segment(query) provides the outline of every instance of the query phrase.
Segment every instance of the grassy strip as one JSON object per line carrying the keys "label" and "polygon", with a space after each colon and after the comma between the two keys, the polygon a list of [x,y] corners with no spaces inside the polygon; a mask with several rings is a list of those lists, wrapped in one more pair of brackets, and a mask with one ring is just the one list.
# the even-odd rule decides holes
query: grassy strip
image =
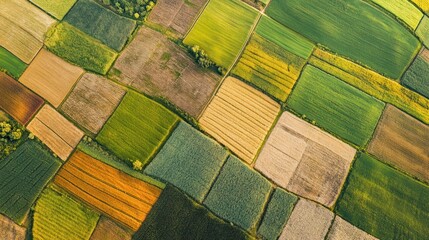
{"label": "grassy strip", "polygon": [[4,48],[0,46],[0,71],[5,72],[9,75],[16,79],[20,77],[27,67],[27,64],[26,64],[14,55]]}
{"label": "grassy strip", "polygon": [[46,0],[29,0],[33,3],[50,14],[56,18],[60,20],[64,17],[73,5],[75,4],[76,0],[62,0],[58,1]]}

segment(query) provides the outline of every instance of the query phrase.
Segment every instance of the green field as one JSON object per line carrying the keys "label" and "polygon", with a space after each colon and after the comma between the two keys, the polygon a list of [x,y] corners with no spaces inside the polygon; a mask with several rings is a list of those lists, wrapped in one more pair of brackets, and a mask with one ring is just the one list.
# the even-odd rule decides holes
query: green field
{"label": "green field", "polygon": [[30,0],[30,1],[56,18],[60,20],[64,17],[73,5],[75,4],[76,0],[54,0],[56,1],[48,0]]}
{"label": "green field", "polygon": [[120,51],[127,41],[134,29],[136,24],[134,20],[120,16],[105,8],[91,0],[79,0],[77,2],[66,16],[64,20],[87,34],[99,40],[103,43],[116,51]]}
{"label": "green field", "polygon": [[349,85],[335,77],[326,73],[321,70],[310,65],[308,65],[304,70],[293,93],[289,98],[287,104],[289,108],[301,115],[305,115],[310,120],[315,122],[315,124],[340,137],[360,147],[364,147],[371,138],[384,107],[384,103]]}
{"label": "green field", "polygon": [[67,23],[61,23],[49,31],[45,40],[45,44],[50,51],[63,58],[73,63],[86,69],[87,70],[102,74],[106,74],[115,60],[117,56],[116,52],[72,26]]}
{"label": "green field", "polygon": [[148,240],[171,239],[202,239],[209,240],[226,239],[237,240],[254,239],[244,232],[217,217],[204,207],[194,202],[180,191],[168,185],[163,191],[155,204],[140,228],[133,236],[132,240]]}
{"label": "green field", "polygon": [[429,60],[426,60],[420,56],[418,57],[417,57],[413,63],[405,73],[403,76],[401,83],[408,87],[409,88],[421,94],[427,98],[429,98]]}
{"label": "green field", "polygon": [[424,45],[428,48],[429,48],[429,18],[428,16],[424,16],[416,31],[416,35],[421,39]]}
{"label": "green field", "polygon": [[202,202],[218,174],[228,155],[227,151],[215,141],[207,137],[184,122],[180,122],[177,127],[169,138],[164,146],[145,170],[145,173],[172,184],[186,193],[198,201]]}
{"label": "green field", "polygon": [[15,221],[16,223],[21,224],[36,199],[47,183],[53,176],[59,168],[61,164],[58,160],[45,150],[41,144],[35,141],[27,141],[17,148],[17,150],[0,162],[0,212]]}
{"label": "green field", "polygon": [[310,0],[306,1],[298,0],[272,0],[266,12],[269,16],[313,41],[321,44],[328,48],[334,52],[352,59],[391,78],[395,79],[399,78],[416,55],[420,45],[419,41],[403,26],[397,21],[386,13],[361,0],[340,1],[324,0]]}
{"label": "green field", "polygon": [[349,176],[341,197],[338,201],[335,210],[338,214],[346,220],[376,237],[382,239],[426,239],[429,234],[429,187],[401,173],[365,154],[361,154],[356,161]]}
{"label": "green field", "polygon": [[276,188],[269,202],[260,226],[259,227],[257,233],[265,239],[278,239],[293,209],[295,204],[298,200],[298,197],[292,194],[287,192],[280,188]]}
{"label": "green field", "polygon": [[251,232],[256,232],[257,224],[261,218],[271,190],[271,185],[269,181],[261,175],[252,169],[236,157],[230,156],[227,161],[204,202],[205,205],[217,215],[224,219],[230,221]]}
{"label": "green field", "polygon": [[25,70],[27,66],[26,64],[14,55],[4,48],[0,46],[0,71],[6,72],[8,74],[14,78],[17,79],[20,77]]}
{"label": "green field", "polygon": [[415,6],[412,3],[408,1],[400,0],[372,0],[372,1],[393,14],[395,16],[404,22],[414,30],[416,29],[419,23],[423,16],[423,13]]}
{"label": "green field", "polygon": [[97,141],[109,149],[118,156],[123,159],[132,161],[139,160],[146,166],[153,154],[157,151],[161,144],[165,141],[178,120],[178,117],[161,105],[136,92],[128,92],[117,109],[105,125],[97,137]]}
{"label": "green field", "polygon": [[89,239],[96,225],[99,218],[99,214],[80,203],[68,197],[66,194],[56,191],[52,188],[48,188],[44,190],[36,204],[34,210],[32,233],[34,239],[57,239],[80,240],[85,240]]}
{"label": "green field", "polygon": [[247,40],[250,31],[254,23],[258,16],[258,12],[250,6],[239,0],[211,0],[208,4],[196,23],[183,42],[187,45],[191,46],[196,45],[200,46],[216,64],[225,68],[230,68],[239,53]]}

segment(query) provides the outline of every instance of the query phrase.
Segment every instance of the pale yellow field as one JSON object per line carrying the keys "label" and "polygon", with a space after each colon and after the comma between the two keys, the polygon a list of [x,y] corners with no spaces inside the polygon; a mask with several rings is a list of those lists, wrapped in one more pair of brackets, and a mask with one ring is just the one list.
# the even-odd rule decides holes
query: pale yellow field
{"label": "pale yellow field", "polygon": [[374,237],[354,226],[338,216],[336,216],[334,221],[326,238],[328,240],[342,240],[346,239],[373,240],[378,239]]}
{"label": "pale yellow field", "polygon": [[202,129],[211,135],[234,152],[238,156],[247,162],[251,164],[280,110],[279,104],[255,89],[239,80],[229,76],[222,85],[216,95],[199,120]]}
{"label": "pale yellow field", "polygon": [[408,25],[414,30],[416,29],[419,23],[423,16],[423,13],[416,7],[411,3],[405,0],[371,0],[393,14],[403,21]]}

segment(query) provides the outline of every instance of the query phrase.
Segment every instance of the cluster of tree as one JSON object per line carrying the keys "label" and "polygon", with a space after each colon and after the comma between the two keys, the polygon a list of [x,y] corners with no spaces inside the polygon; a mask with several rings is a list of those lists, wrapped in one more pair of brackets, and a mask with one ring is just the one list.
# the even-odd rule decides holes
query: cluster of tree
{"label": "cluster of tree", "polygon": [[22,127],[15,123],[7,121],[4,121],[0,122],[0,159],[2,159],[7,156],[13,151],[16,150],[17,145],[19,144],[19,140],[22,138],[24,131],[23,127]]}
{"label": "cluster of tree", "polygon": [[193,45],[195,46],[190,47],[190,52],[196,60],[199,65],[204,68],[210,68],[217,69],[217,70],[221,75],[225,75],[226,74],[226,70],[223,68],[219,66],[213,61],[212,61],[204,50],[197,45]]}
{"label": "cluster of tree", "polygon": [[156,0],[97,0],[107,6],[109,6],[122,15],[133,18],[143,20],[153,8],[155,6]]}

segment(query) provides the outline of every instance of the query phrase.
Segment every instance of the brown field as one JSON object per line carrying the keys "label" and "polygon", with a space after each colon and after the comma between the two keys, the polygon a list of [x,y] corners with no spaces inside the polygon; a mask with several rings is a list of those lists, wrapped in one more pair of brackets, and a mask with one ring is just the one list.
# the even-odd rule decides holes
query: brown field
{"label": "brown field", "polygon": [[429,50],[427,48],[423,48],[421,52],[420,51],[420,56],[427,62],[429,62]]}
{"label": "brown field", "polygon": [[179,33],[180,37],[183,37],[191,27],[193,23],[196,19],[199,13],[205,5],[208,0],[158,0],[156,5],[150,15],[148,19],[151,22],[158,24],[162,26],[173,30]]}
{"label": "brown field", "polygon": [[31,121],[27,127],[29,131],[33,133],[36,136],[52,150],[56,154],[63,160],[66,160],[73,150],[77,145],[83,136],[83,132],[76,127],[54,109],[50,106],[46,104],[38,113],[35,118]]}
{"label": "brown field", "polygon": [[52,53],[44,49],[43,48],[22,75],[19,80],[23,84],[41,96],[55,107],[58,107],[76,82],[83,73],[84,71],[80,68],[70,64]]}
{"label": "brown field", "polygon": [[135,231],[139,228],[149,212],[152,206],[157,200],[161,192],[159,188],[134,178],[79,151],[77,151],[58,173],[54,181],[58,185],[67,190],[77,197],[93,206],[108,216]]}
{"label": "brown field", "polygon": [[384,161],[428,183],[429,183],[429,126],[422,123],[396,108],[388,104],[377,127],[374,137],[370,143],[368,150],[368,152],[374,155],[380,160]]}
{"label": "brown field", "polygon": [[160,33],[145,27],[143,27],[132,42],[124,51],[115,63],[113,72],[120,72],[116,79],[134,87],[141,91],[153,96],[164,97],[183,110],[195,117],[199,115],[209,100],[213,92],[220,80],[221,76],[211,71],[200,68],[188,54],[185,50],[173,43]]}
{"label": "brown field", "polygon": [[99,221],[90,239],[91,240],[131,240],[131,234],[126,231],[120,227],[115,223],[109,219],[103,216],[102,216]]}
{"label": "brown field", "polygon": [[344,220],[340,217],[336,215],[334,222],[333,222],[329,232],[326,239],[329,240],[375,240],[378,239],[361,230]]}
{"label": "brown field", "polygon": [[13,221],[6,217],[0,214],[0,235],[1,239],[8,240],[24,240],[26,235],[26,229],[14,223]]}
{"label": "brown field", "polygon": [[4,110],[16,120],[23,125],[26,125],[31,118],[44,103],[43,99],[38,96],[26,88],[15,80],[8,76],[4,73],[0,72],[0,108]]}
{"label": "brown field", "polygon": [[221,86],[215,97],[211,102],[199,120],[202,129],[211,135],[248,163],[252,163],[267,134],[275,120],[280,110],[279,104],[255,89],[239,80],[232,77],[228,77]]}
{"label": "brown field", "polygon": [[298,239],[296,240],[307,239],[323,239],[327,233],[331,224],[332,219],[334,218],[334,214],[330,211],[322,206],[308,200],[304,199],[300,199],[294,209],[279,239],[280,240],[284,240],[286,239],[291,240]]}
{"label": "brown field", "polygon": [[288,112],[284,112],[273,130],[255,163],[255,168],[269,178],[282,187],[292,192],[320,203],[328,207],[332,207],[339,195],[343,184],[346,178],[352,161],[356,153],[355,149],[323,131]]}
{"label": "brown field", "polygon": [[93,133],[98,133],[104,124],[113,112],[125,93],[125,90],[118,85],[98,75],[86,73],[79,81],[74,89],[61,107],[61,110],[73,119],[79,124]]}

